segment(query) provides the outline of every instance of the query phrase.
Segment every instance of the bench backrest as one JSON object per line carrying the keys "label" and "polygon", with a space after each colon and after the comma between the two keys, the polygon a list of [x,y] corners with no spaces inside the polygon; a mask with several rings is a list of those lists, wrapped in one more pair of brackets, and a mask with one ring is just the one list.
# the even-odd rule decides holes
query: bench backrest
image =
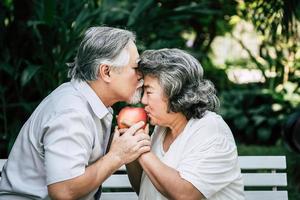
{"label": "bench backrest", "polygon": [[[246,200],[288,200],[288,196],[286,187],[287,185],[286,164],[286,160],[285,156],[239,156],[239,164],[241,168],[244,181],[245,188]],[[125,167],[121,167],[117,172],[106,180],[103,184],[103,191],[101,199],[106,200],[115,200],[120,199],[137,200],[137,195],[133,191],[127,176]],[[5,159],[0,159],[0,173],[5,162]]]}

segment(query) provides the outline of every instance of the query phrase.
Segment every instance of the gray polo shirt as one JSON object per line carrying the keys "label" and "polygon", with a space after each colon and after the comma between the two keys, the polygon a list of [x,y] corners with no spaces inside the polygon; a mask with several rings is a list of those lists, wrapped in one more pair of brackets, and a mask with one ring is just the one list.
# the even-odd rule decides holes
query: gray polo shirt
{"label": "gray polo shirt", "polygon": [[[8,160],[4,166],[0,186],[0,200],[35,199],[48,199],[47,185],[58,182],[74,178],[81,175],[85,172],[85,168],[104,155],[108,143],[113,115],[111,107],[107,109],[99,98],[86,82],[72,80],[72,81],[61,85],[42,101],[22,128],[10,153]],[[95,190],[82,199],[87,200],[93,199]]]}

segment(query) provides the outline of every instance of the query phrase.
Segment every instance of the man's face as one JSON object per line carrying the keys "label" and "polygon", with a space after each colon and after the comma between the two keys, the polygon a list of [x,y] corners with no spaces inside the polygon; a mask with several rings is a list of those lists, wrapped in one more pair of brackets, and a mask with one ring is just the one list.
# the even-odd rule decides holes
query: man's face
{"label": "man's face", "polygon": [[138,87],[135,92],[129,100],[129,101],[126,102],[130,104],[135,104],[140,102],[141,100],[141,99],[143,92],[143,87],[142,89],[143,84],[143,80],[142,78],[139,82]]}
{"label": "man's face", "polygon": [[142,92],[142,85],[143,87],[142,77],[140,73],[137,69],[138,68],[139,54],[137,50],[136,45],[132,42],[130,42],[128,46],[129,58],[129,63],[125,66],[119,71],[115,71],[114,74],[114,89],[118,97],[118,101],[125,101],[129,103],[138,103],[140,100]]}

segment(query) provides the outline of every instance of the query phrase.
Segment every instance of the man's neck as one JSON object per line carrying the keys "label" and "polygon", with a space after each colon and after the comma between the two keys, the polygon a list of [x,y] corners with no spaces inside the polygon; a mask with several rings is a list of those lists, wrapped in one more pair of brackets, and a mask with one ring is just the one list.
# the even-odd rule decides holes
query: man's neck
{"label": "man's neck", "polygon": [[[91,81],[87,82],[88,84],[93,90],[103,103],[106,107],[110,107],[115,103],[117,102],[117,99],[114,98],[113,91],[112,92],[110,87],[109,89],[109,85],[104,83],[104,82],[100,80],[95,80],[97,81]],[[103,92],[105,91],[110,91],[108,92]]]}

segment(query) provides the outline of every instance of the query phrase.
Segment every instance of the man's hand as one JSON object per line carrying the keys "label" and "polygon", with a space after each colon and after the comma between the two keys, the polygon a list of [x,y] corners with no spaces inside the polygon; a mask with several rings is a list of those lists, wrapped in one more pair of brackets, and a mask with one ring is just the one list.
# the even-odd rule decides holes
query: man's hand
{"label": "man's hand", "polygon": [[146,152],[150,151],[150,144],[151,146],[150,136],[147,134],[141,134],[139,133],[146,132],[148,128],[142,129],[143,125],[144,127],[144,122],[140,122],[133,125],[128,129],[122,129],[120,133],[116,126],[113,139],[109,153],[115,156],[121,161],[122,165],[125,164],[129,163],[135,160],[142,154]]}

